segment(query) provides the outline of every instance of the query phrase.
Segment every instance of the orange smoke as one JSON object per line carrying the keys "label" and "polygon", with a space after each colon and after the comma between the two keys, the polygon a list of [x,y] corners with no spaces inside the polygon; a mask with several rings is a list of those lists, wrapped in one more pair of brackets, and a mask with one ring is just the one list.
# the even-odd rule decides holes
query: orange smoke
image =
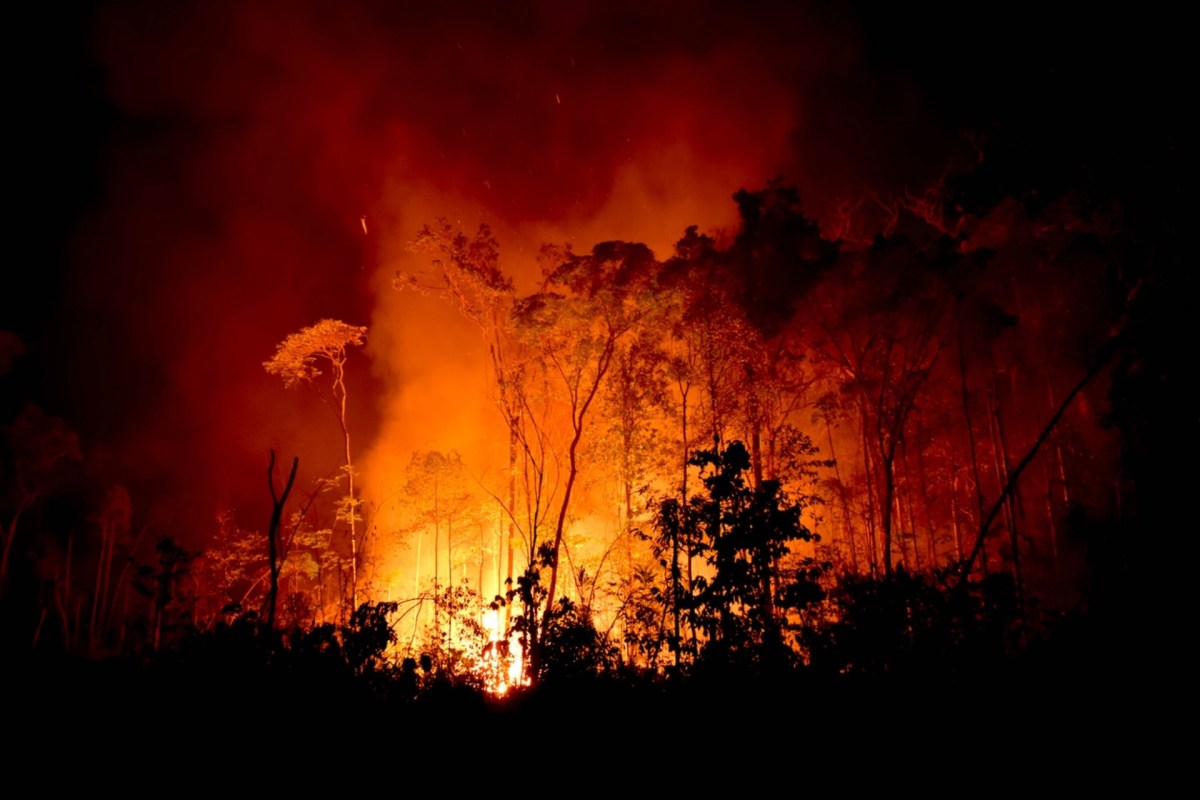
{"label": "orange smoke", "polygon": [[[365,356],[348,362],[349,424],[368,502],[394,495],[394,475],[416,449],[458,450],[477,475],[492,475],[503,461],[479,336],[447,307],[391,289],[391,275],[413,262],[404,245],[422,225],[444,215],[467,231],[486,220],[501,242],[504,266],[526,293],[537,281],[536,255],[541,244],[571,242],[580,252],[605,239],[642,240],[663,258],[687,225],[721,229],[735,222],[734,191],[761,186],[778,173],[800,183],[815,213],[907,151],[916,113],[900,131],[907,149],[889,146],[892,127],[869,117],[879,87],[862,76],[855,21],[788,2],[752,15],[716,2],[662,10],[639,3],[456,4],[451,8],[365,3],[218,3],[131,3],[105,7],[94,21],[93,43],[114,123],[105,142],[105,196],[80,231],[64,314],[82,333],[64,330],[64,340],[83,340],[82,330],[109,330],[121,359],[100,351],[99,344],[71,347],[64,370],[86,370],[86,383],[142,387],[133,399],[90,403],[129,483],[144,481],[189,503],[179,535],[201,546],[210,533],[214,507],[234,510],[253,531],[270,513],[261,478],[268,449],[301,458],[300,488],[337,471],[337,427],[315,398],[286,394],[259,367],[283,336],[324,317],[370,327]],[[836,130],[871,130],[870,142],[848,147]]]}

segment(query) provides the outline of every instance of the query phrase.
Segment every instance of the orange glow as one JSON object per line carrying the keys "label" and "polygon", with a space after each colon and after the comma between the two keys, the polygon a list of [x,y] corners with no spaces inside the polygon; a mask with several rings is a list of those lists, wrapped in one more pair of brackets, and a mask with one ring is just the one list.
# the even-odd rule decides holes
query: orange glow
{"label": "orange glow", "polygon": [[[1105,510],[1117,462],[1113,434],[1100,428],[1105,386],[1083,392],[1009,498],[1005,486],[1103,332],[1125,323],[1104,316],[1129,289],[1072,237],[1101,234],[1071,199],[1038,201],[1037,213],[1015,198],[971,211],[950,194],[951,133],[899,82],[874,76],[853,19],[811,18],[807,4],[779,4],[772,30],[710,3],[691,16],[598,3],[527,3],[520,12],[475,16],[488,3],[392,15],[373,4],[296,3],[286,21],[251,4],[182,4],[170,13],[136,1],[96,10],[95,51],[113,119],[111,182],[73,243],[70,313],[95,330],[112,327],[126,351],[78,347],[91,386],[154,386],[114,409],[93,406],[101,452],[88,474],[128,476],[133,508],[171,496],[142,528],[191,525],[188,544],[208,552],[210,620],[229,604],[257,608],[264,586],[277,584],[289,624],[346,623],[360,601],[397,601],[395,654],[431,658],[430,674],[479,677],[497,695],[525,682],[541,651],[521,648],[520,625],[547,626],[562,601],[623,664],[655,671],[673,660],[665,638],[703,639],[665,612],[672,568],[699,586],[714,573],[701,549],[681,556],[656,538],[662,502],[701,495],[703,475],[687,458],[697,450],[742,441],[753,454],[752,483],[779,481],[804,504],[803,523],[817,536],[778,559],[781,576],[809,557],[852,575],[940,569],[961,562],[978,537],[983,570],[1072,587],[1063,519],[1076,507]],[[336,358],[332,398],[284,390],[261,366],[282,338],[318,319],[363,332]],[[446,275],[447,253],[413,244],[437,220],[469,240],[486,223],[498,252],[482,311]],[[301,465],[281,533],[288,553],[278,575],[261,562],[265,454]],[[285,386],[314,377],[295,357],[284,361]],[[525,574],[539,578],[526,609],[520,593]]]}
{"label": "orange glow", "polygon": [[481,664],[481,671],[491,682],[484,685],[487,691],[498,696],[506,694],[511,687],[528,685],[528,678],[526,674],[523,648],[516,636],[503,637],[503,616],[498,610],[490,609],[484,612],[483,628],[488,632],[488,641]]}

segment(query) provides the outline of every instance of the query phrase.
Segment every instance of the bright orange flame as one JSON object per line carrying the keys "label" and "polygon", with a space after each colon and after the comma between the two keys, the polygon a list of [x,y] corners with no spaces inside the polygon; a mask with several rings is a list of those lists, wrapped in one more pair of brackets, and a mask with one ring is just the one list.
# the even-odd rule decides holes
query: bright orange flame
{"label": "bright orange flame", "polygon": [[496,675],[495,682],[485,687],[492,694],[502,696],[513,686],[529,685],[525,670],[523,648],[515,636],[509,636],[507,642],[508,664],[504,668],[503,645],[503,621],[499,609],[488,609],[483,616],[483,626],[488,634],[489,644],[485,650],[482,667],[485,675]]}

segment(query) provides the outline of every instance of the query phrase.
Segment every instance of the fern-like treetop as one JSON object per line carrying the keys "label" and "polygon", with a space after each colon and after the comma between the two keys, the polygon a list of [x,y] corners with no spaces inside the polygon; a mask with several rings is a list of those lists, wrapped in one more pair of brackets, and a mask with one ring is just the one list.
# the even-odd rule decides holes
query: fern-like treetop
{"label": "fern-like treetop", "polygon": [[366,326],[355,326],[335,319],[323,319],[312,325],[291,334],[278,345],[275,355],[263,364],[267,372],[281,377],[286,387],[291,388],[301,383],[308,383],[322,372],[316,366],[317,359],[324,358],[340,369],[346,358],[346,347],[351,346],[363,346],[367,330]]}

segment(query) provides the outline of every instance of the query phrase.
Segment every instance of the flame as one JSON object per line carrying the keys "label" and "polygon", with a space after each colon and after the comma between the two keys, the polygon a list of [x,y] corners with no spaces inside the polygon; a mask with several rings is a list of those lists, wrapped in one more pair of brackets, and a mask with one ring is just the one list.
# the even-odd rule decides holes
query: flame
{"label": "flame", "polygon": [[[512,687],[528,685],[523,648],[515,634],[504,638],[503,631],[504,626],[503,615],[499,609],[490,608],[484,612],[483,625],[488,634],[488,641],[481,670],[485,676],[494,676],[491,682],[485,684],[486,691],[498,696],[504,696]],[[506,659],[504,653],[509,654]]]}
{"label": "flame", "polygon": [[[150,160],[118,136],[112,161],[120,170],[109,202],[81,239],[78,294],[89,308],[109,308],[138,350],[129,364],[159,366],[166,379],[158,409],[131,408],[129,459],[155,479],[187,463],[178,484],[253,510],[261,500],[261,459],[269,448],[299,457],[309,477],[327,473],[335,428],[315,398],[282,399],[257,366],[282,333],[330,314],[369,324],[365,358],[349,364],[348,401],[368,545],[363,581],[371,595],[410,599],[411,638],[419,636],[439,587],[467,585],[480,599],[481,671],[501,671],[492,689],[501,694],[524,681],[524,652],[483,598],[501,596],[529,559],[531,525],[512,533],[503,506],[510,469],[508,432],[497,409],[488,346],[474,326],[437,299],[392,290],[393,274],[420,264],[406,246],[421,226],[443,215],[467,232],[487,221],[501,240],[503,266],[523,293],[536,289],[541,245],[571,242],[578,253],[603,240],[639,241],[664,259],[689,225],[721,237],[738,222],[732,194],[783,173],[805,192],[805,210],[863,194],[861,184],[921,137],[913,127],[869,124],[876,91],[856,99],[843,90],[861,79],[851,31],[784,23],[741,40],[700,37],[673,18],[637,27],[662,39],[630,40],[627,20],[596,7],[571,13],[546,8],[512,28],[441,15],[372,19],[367,7],[300,3],[280,36],[277,17],[241,3],[214,17],[204,4],[185,4],[166,16],[154,3],[107,8],[96,38],[115,107],[135,119],[205,121],[204,135],[181,136]],[[627,578],[646,551],[631,540],[611,464],[588,472],[567,519],[571,552],[563,592],[582,602],[595,586]],[[965,526],[976,491],[999,491],[997,476],[964,471],[964,455],[913,449],[912,479],[893,500],[911,534],[913,560],[947,555],[917,550],[917,528]],[[808,429],[840,471],[821,518],[810,521],[828,546],[848,547],[856,570],[868,562],[852,530],[873,514],[869,444],[850,419]],[[461,453],[470,509],[418,502],[406,471],[415,452]],[[976,221],[974,245],[1003,245],[1021,222],[1015,206],[1008,217]],[[933,225],[943,222],[936,196],[908,193],[889,215],[904,210]],[[849,240],[860,236],[857,205],[847,200],[825,223]],[[618,632],[615,602],[600,595],[587,605],[599,629]],[[952,475],[936,509],[929,489],[914,479],[928,467]],[[997,472],[1004,464],[1005,433],[991,434]],[[554,33],[542,42],[515,32],[524,25]],[[132,262],[144,279],[98,267]],[[445,627],[452,646],[466,647],[466,635]],[[218,487],[201,486],[195,475],[217,475]],[[957,397],[957,373],[949,373],[947,397]],[[1075,296],[1047,288],[1038,300]],[[1042,369],[1049,389],[1060,363]],[[1042,413],[1031,401],[1013,417]],[[598,446],[593,426],[584,446]]]}

